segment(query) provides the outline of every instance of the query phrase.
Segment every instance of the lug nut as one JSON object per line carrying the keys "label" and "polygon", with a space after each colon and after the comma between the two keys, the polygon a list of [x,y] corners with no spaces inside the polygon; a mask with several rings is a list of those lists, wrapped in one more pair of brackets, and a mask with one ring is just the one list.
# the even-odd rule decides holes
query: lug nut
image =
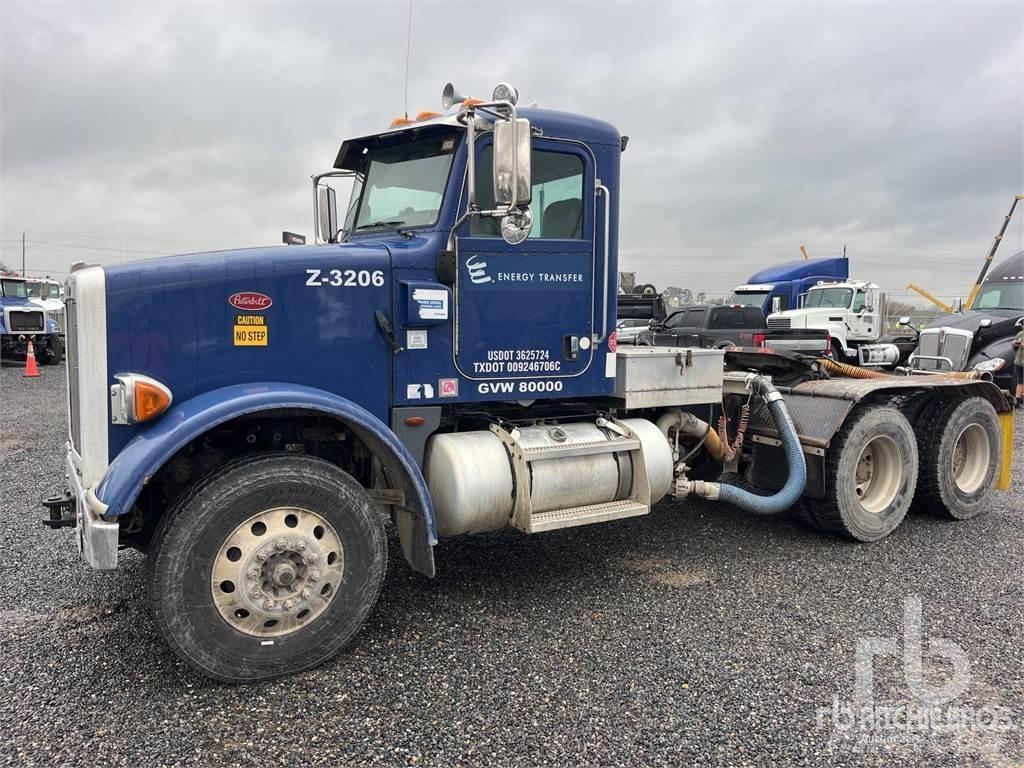
{"label": "lug nut", "polygon": [[263,608],[268,611],[272,610],[275,606],[274,601],[270,599],[264,600]]}
{"label": "lug nut", "polygon": [[280,551],[282,551],[287,547],[287,542],[283,540],[278,540],[275,544],[275,548]]}
{"label": "lug nut", "polygon": [[309,576],[309,580],[314,583],[320,579],[320,572],[317,570],[312,570]]}
{"label": "lug nut", "polygon": [[315,553],[311,553],[304,558],[307,564],[315,564],[319,562],[319,557]]}
{"label": "lug nut", "polygon": [[251,579],[255,579],[259,577],[259,570],[253,567],[248,573],[248,577]]}
{"label": "lug nut", "polygon": [[291,610],[294,606],[294,602],[290,599],[286,599],[283,604],[284,610]]}
{"label": "lug nut", "polygon": [[304,588],[300,593],[300,597],[304,600],[308,600],[311,596],[311,592],[308,588]]}
{"label": "lug nut", "polygon": [[254,587],[249,594],[252,599],[258,599],[261,593],[260,589]]}
{"label": "lug nut", "polygon": [[262,550],[257,553],[257,559],[261,561],[266,561],[269,557],[269,552]]}
{"label": "lug nut", "polygon": [[306,545],[305,543],[300,541],[295,544],[294,549],[297,551],[302,552],[306,550]]}

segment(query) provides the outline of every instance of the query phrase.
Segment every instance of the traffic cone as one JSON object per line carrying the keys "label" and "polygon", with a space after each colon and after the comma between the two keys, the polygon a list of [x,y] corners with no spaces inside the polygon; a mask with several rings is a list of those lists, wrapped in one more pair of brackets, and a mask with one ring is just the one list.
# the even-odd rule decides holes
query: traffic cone
{"label": "traffic cone", "polygon": [[25,377],[37,377],[40,375],[35,356],[33,345],[31,340],[29,339],[26,357],[26,362],[24,374]]}

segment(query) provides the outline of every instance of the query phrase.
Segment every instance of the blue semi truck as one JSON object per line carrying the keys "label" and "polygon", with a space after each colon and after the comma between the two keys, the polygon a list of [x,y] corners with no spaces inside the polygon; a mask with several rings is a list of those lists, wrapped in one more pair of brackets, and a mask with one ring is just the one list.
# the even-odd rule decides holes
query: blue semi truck
{"label": "blue semi truck", "polygon": [[800,296],[820,282],[841,282],[849,278],[849,260],[845,256],[829,258],[809,259],[782,263],[762,270],[750,276],[745,284],[736,287],[726,303],[760,307],[766,315],[798,308]]}
{"label": "blue semi truck", "polygon": [[[355,635],[379,596],[387,561],[387,519],[411,569],[433,577],[435,549],[452,537],[510,527],[529,534],[644,515],[664,496],[727,502],[761,515],[794,511],[807,524],[866,543],[892,533],[913,503],[956,520],[982,513],[988,493],[1009,483],[1010,403],[993,384],[938,375],[868,380],[833,378],[817,364],[758,351],[617,347],[615,329],[620,166],[627,140],[606,122],[575,114],[517,107],[515,89],[500,84],[489,100],[463,99],[446,87],[444,110],[342,142],[332,168],[313,177],[316,244],[190,254],[105,267],[75,264],[66,284],[68,431],[65,492],[44,500],[51,528],[72,528],[84,559],[95,569],[114,569],[122,546],[147,553],[148,598],[158,630],[183,661],[216,680],[247,682],[310,668],[333,656]],[[753,491],[716,480],[723,469],[745,473]],[[342,217],[335,199],[339,177],[354,184]]]}

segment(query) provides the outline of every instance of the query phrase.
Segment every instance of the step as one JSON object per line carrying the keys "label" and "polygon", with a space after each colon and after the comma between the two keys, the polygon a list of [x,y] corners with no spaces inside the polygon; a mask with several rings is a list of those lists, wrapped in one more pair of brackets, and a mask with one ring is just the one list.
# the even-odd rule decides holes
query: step
{"label": "step", "polygon": [[534,533],[563,528],[572,527],[643,515],[649,513],[649,507],[630,500],[622,500],[533,514],[530,519],[530,532]]}
{"label": "step", "polygon": [[549,459],[639,450],[641,446],[640,440],[633,438],[619,437],[614,439],[551,445],[546,445],[522,448],[523,456],[527,462]]}

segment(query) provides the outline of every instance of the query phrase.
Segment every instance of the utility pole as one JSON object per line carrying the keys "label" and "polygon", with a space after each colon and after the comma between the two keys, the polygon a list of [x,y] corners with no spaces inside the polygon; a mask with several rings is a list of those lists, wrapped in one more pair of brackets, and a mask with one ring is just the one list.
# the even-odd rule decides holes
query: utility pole
{"label": "utility pole", "polygon": [[22,236],[22,277],[26,277],[26,243],[25,234],[23,231]]}

